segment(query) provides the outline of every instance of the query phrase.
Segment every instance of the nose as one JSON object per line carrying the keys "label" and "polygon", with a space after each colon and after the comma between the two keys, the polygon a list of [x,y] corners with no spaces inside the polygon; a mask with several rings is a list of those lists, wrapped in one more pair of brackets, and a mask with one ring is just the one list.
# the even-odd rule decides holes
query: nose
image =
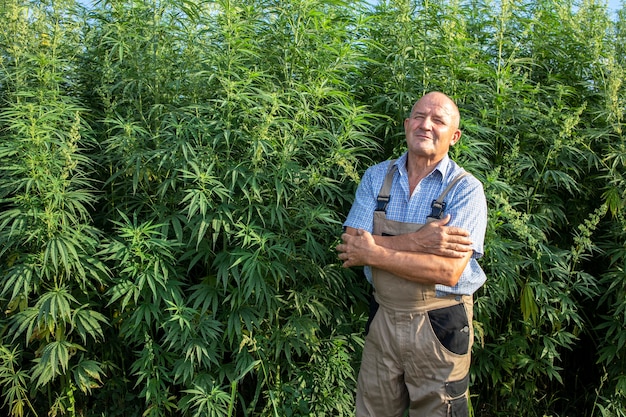
{"label": "nose", "polygon": [[424,130],[430,130],[432,126],[432,121],[430,117],[424,117],[419,119],[418,118],[417,123],[418,127]]}

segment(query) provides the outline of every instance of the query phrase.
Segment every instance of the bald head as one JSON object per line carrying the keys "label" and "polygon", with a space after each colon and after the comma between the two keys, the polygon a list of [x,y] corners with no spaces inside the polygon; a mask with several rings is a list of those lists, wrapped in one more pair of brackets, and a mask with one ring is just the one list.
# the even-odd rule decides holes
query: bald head
{"label": "bald head", "polygon": [[411,113],[412,115],[419,104],[425,102],[434,103],[441,108],[443,112],[449,116],[451,121],[451,127],[458,130],[460,123],[460,112],[455,102],[450,97],[443,93],[436,91],[435,91],[424,94],[412,107]]}

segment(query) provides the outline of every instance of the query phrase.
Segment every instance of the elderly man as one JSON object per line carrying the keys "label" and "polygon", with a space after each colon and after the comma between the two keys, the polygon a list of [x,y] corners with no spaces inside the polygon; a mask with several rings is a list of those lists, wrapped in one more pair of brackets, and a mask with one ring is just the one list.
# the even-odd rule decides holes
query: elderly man
{"label": "elderly man", "polygon": [[408,408],[410,416],[466,416],[471,348],[473,340],[473,294],[487,279],[476,260],[483,255],[483,243],[487,220],[487,206],[482,184],[448,157],[448,151],[461,137],[459,111],[455,103],[442,92],[430,92],[416,102],[404,124],[407,152],[397,159],[372,166],[366,171],[358,188],[354,203],[344,224],[343,242],[336,247],[344,267],[365,266],[364,272],[373,285],[373,306],[359,374],[356,401],[356,416],[402,417]]}

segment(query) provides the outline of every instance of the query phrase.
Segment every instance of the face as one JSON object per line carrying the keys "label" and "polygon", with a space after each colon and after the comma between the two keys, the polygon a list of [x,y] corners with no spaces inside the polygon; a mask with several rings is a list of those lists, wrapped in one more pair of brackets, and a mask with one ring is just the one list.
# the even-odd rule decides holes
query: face
{"label": "face", "polygon": [[458,128],[459,124],[459,114],[456,105],[445,95],[441,93],[429,93],[421,98],[413,107],[411,114],[404,122],[405,135],[410,157],[427,158],[431,161],[438,162],[447,154],[449,147],[455,144],[461,137],[461,132]]}

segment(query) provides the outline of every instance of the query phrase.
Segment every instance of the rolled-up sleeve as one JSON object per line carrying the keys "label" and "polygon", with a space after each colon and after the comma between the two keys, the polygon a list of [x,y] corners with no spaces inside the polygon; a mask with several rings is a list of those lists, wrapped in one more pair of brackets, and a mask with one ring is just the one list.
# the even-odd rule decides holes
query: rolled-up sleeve
{"label": "rolled-up sleeve", "polygon": [[344,227],[351,227],[357,229],[363,229],[371,233],[373,230],[373,214],[376,208],[378,193],[382,184],[387,167],[389,162],[373,165],[366,170],[357,189],[354,202],[344,223]]}

